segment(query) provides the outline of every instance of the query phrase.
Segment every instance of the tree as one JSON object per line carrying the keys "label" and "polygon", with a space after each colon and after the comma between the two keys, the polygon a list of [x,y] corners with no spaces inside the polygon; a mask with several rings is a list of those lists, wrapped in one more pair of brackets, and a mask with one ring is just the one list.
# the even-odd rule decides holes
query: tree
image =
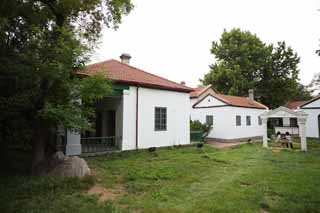
{"label": "tree", "polygon": [[[33,157],[33,168],[40,164],[51,151],[50,140],[52,129],[60,125],[77,130],[90,125],[86,116],[93,112],[89,104],[105,96],[111,90],[110,83],[102,76],[96,76],[82,79],[77,76],[77,71],[83,68],[97,42],[100,37],[103,26],[117,28],[121,22],[122,14],[128,14],[133,7],[130,0],[5,0],[0,3],[0,78],[1,82],[0,101],[0,121],[2,144],[19,139],[28,140],[32,141]],[[80,99],[84,100],[86,104],[79,104]]]}
{"label": "tree", "polygon": [[210,72],[205,75],[202,81],[205,84],[212,84],[215,89],[222,93],[233,95],[246,96],[249,89],[254,89],[257,99],[271,108],[275,108],[284,104],[290,100],[298,98],[299,89],[301,89],[298,80],[299,68],[298,70],[299,59],[298,55],[291,48],[286,46],[285,42],[279,42],[276,46],[264,44],[257,36],[247,31],[244,32],[239,29],[232,29],[230,32],[224,31],[219,41],[212,43],[211,53],[215,56],[216,62],[210,66]]}

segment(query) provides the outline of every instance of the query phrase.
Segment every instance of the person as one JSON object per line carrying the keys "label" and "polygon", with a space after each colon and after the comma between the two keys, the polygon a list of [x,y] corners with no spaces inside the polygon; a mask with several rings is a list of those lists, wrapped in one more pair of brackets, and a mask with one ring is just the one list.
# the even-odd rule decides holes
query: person
{"label": "person", "polygon": [[276,134],[276,141],[277,143],[280,142],[281,138],[281,133],[278,131]]}
{"label": "person", "polygon": [[288,147],[289,144],[290,146],[290,148],[293,149],[293,145],[291,136],[290,136],[289,132],[286,132],[286,139],[288,142],[286,146]]}

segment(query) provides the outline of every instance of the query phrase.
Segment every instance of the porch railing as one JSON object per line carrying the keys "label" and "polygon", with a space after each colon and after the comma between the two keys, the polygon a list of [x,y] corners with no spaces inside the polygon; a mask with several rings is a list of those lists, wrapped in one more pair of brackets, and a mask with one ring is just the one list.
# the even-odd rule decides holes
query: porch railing
{"label": "porch railing", "polygon": [[203,132],[201,131],[190,131],[190,141],[193,142],[202,142],[204,141]]}
{"label": "porch railing", "polygon": [[281,134],[285,134],[287,132],[291,134],[292,135],[299,135],[299,127],[274,127],[275,133],[280,132]]}
{"label": "porch railing", "polygon": [[121,137],[112,136],[110,137],[95,137],[81,138],[82,153],[95,153],[102,152],[119,150],[120,148]]}

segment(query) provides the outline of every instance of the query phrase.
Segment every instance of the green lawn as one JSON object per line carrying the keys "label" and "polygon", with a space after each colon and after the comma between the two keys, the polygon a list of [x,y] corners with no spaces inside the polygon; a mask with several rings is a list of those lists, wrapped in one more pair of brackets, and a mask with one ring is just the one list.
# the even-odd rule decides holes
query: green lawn
{"label": "green lawn", "polygon": [[[0,178],[0,212],[210,212],[259,212],[263,210],[271,212],[320,212],[320,144],[310,140],[308,146],[310,151],[306,153],[287,151],[275,152],[261,147],[261,143],[257,144],[249,144],[227,149],[218,150],[207,146],[201,149],[194,147],[187,147],[159,149],[153,154],[146,151],[122,153],[86,158],[94,172],[94,176],[81,180],[74,178],[65,179],[53,178],[19,177],[10,176]],[[112,201],[98,202],[98,196],[86,194],[87,189],[96,184],[111,190],[122,192]]]}

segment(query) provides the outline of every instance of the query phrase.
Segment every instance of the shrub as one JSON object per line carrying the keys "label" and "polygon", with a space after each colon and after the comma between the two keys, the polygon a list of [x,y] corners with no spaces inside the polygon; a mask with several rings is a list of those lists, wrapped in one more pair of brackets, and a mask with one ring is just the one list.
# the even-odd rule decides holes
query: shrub
{"label": "shrub", "polygon": [[267,130],[267,134],[268,138],[272,138],[272,135],[275,134],[274,129],[275,128],[268,128]]}
{"label": "shrub", "polygon": [[195,121],[190,120],[190,130],[193,131],[202,131],[203,133],[203,137],[207,137],[209,134],[209,133],[212,129],[213,128],[211,124],[202,124],[199,120],[195,120]]}

